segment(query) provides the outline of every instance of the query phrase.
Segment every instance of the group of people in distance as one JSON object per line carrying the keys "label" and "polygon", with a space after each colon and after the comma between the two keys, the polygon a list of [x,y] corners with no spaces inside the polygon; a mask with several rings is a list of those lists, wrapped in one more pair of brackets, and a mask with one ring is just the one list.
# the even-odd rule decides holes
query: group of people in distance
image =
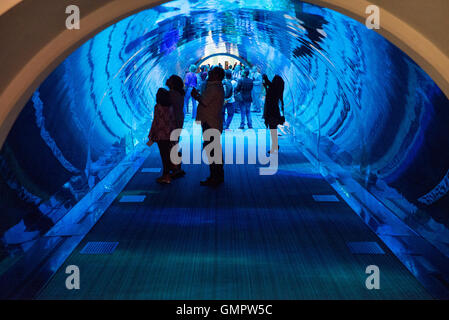
{"label": "group of people in distance", "polygon": [[[156,97],[156,103],[153,121],[149,135],[149,146],[156,142],[158,146],[163,166],[163,174],[156,181],[161,184],[170,184],[173,180],[184,176],[185,172],[180,165],[173,164],[170,154],[175,142],[170,141],[171,134],[174,130],[183,128],[185,116],[189,113],[189,104],[192,104],[192,119],[201,125],[204,134],[208,129],[216,129],[220,134],[230,126],[234,114],[239,111],[241,115],[240,129],[244,129],[246,122],[250,130],[252,128],[251,111],[251,105],[254,105],[255,111],[260,113],[262,104],[262,87],[266,91],[263,115],[266,127],[270,129],[272,143],[269,153],[278,152],[277,135],[277,126],[285,123],[285,118],[281,114],[280,107],[284,113],[284,102],[283,98],[284,81],[278,74],[270,81],[266,75],[261,75],[256,66],[250,70],[238,65],[225,70],[221,65],[211,67],[201,66],[198,78],[196,73],[197,67],[192,65],[185,77],[185,81],[177,75],[172,75],[166,82],[167,89],[159,87]],[[224,174],[222,154],[217,156],[222,160],[217,162],[212,150],[211,159],[209,159],[210,176],[199,184],[206,186],[218,186],[224,182]],[[204,139],[203,148],[214,142],[214,136],[210,139]]]}
{"label": "group of people in distance", "polygon": [[[251,112],[260,113],[262,109],[262,104],[263,82],[262,75],[256,66],[247,69],[242,63],[235,63],[233,67],[226,63],[225,69],[221,64],[217,65],[225,70],[225,78],[223,82],[225,91],[224,126],[224,130],[229,129],[235,113],[241,113],[241,118],[240,129],[244,129],[246,125],[250,130],[253,126]],[[208,73],[211,69],[210,65],[204,65],[199,68],[192,64],[185,76],[186,92],[184,104],[184,110],[185,114],[189,114],[191,109],[192,119],[196,119],[197,104],[191,93],[194,87],[198,90],[201,95],[204,91],[208,78]]]}

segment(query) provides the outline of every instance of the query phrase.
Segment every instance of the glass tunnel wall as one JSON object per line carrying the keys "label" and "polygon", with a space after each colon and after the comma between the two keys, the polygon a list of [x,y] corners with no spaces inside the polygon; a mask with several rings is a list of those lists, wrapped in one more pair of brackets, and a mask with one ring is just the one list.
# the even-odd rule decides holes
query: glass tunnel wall
{"label": "glass tunnel wall", "polygon": [[88,41],[61,64],[38,88],[19,116],[0,153],[1,224],[0,229],[2,258],[28,250],[36,239],[43,235],[119,163],[144,144],[150,126],[156,91],[172,73],[183,76],[188,67],[212,54],[225,53],[241,57],[271,77],[278,73],[286,80],[285,103],[289,130],[315,162],[336,177],[346,176],[357,181],[398,214],[403,220],[428,239],[447,255],[449,208],[449,101],[432,80],[406,55],[375,32],[355,21],[334,11],[296,1],[280,0],[245,0],[195,1],[171,1],[165,5],[140,12],[115,24]]}

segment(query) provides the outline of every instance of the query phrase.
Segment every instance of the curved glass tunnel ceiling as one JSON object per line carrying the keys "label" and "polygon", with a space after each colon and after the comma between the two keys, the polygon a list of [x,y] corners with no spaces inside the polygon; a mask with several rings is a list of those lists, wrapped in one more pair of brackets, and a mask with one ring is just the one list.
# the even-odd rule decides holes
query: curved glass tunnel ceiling
{"label": "curved glass tunnel ceiling", "polygon": [[0,159],[1,221],[0,229],[3,258],[12,252],[25,252],[38,237],[43,235],[119,163],[145,141],[151,121],[156,91],[171,74],[183,75],[191,64],[218,53],[235,55],[256,66],[270,78],[279,73],[286,81],[285,101],[287,118],[296,138],[318,163],[359,182],[386,205],[402,211],[401,219],[436,246],[444,255],[448,256],[449,196],[449,104],[447,98],[425,72],[402,52],[375,32],[338,12],[297,1],[280,0],[234,1],[191,1],[171,1],[164,5],[135,14],[111,26],[88,41],[62,63],[38,88],[21,113],[1,151]]}

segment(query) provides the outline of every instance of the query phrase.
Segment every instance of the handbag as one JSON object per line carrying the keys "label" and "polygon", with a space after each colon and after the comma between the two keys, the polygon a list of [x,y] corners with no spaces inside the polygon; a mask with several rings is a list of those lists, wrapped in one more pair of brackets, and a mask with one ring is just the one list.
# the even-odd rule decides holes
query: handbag
{"label": "handbag", "polygon": [[283,125],[286,121],[285,116],[282,115],[280,118],[281,123],[279,124]]}

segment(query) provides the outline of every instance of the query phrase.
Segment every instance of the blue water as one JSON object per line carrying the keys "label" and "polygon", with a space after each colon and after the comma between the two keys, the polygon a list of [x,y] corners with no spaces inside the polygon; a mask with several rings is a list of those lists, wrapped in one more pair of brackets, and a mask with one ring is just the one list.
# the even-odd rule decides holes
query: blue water
{"label": "blue water", "polygon": [[423,70],[402,52],[375,32],[347,17],[330,10],[292,0],[240,0],[192,1],[181,0],[138,13],[119,22],[93,37],[70,56],[43,82],[22,111],[0,153],[0,209],[1,213],[0,234],[3,255],[26,250],[27,244],[46,232],[124,158],[145,140],[151,121],[155,92],[171,74],[183,75],[190,65],[212,54],[225,53],[240,57],[259,68],[271,78],[277,73],[286,80],[286,117],[295,135],[323,166],[328,165],[362,183],[388,205],[397,205],[423,234],[448,241],[449,207],[449,101]]}

